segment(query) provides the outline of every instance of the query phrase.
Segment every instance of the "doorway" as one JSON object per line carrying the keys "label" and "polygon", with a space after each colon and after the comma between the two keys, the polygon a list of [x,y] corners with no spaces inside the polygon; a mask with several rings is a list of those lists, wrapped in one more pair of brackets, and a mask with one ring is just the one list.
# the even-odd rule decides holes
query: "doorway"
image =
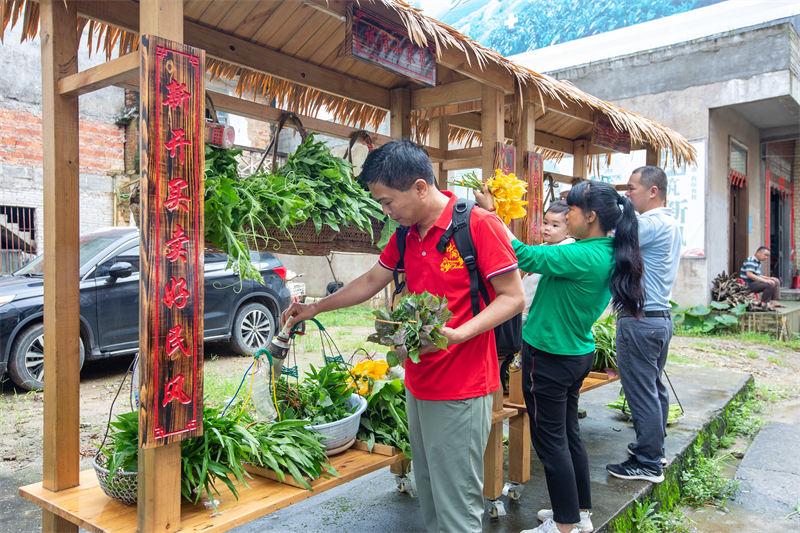
{"label": "doorway", "polygon": [[730,197],[729,255],[729,273],[737,275],[744,261],[748,256],[750,251],[747,249],[749,228],[748,225],[748,199],[747,188],[734,183],[730,183]]}
{"label": "doorway", "polygon": [[777,190],[773,188],[770,193],[770,250],[771,254],[770,261],[770,276],[780,278],[782,286],[790,286],[791,282],[791,227],[791,207],[788,199]]}

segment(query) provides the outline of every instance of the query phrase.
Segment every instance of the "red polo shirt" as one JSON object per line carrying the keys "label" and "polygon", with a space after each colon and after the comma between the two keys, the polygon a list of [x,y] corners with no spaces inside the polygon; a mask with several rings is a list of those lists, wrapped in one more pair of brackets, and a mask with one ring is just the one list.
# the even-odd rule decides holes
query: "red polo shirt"
{"label": "red polo shirt", "polygon": [[[418,364],[407,361],[405,384],[415,398],[425,400],[455,400],[483,396],[499,388],[499,371],[493,330],[489,330],[463,343],[453,345],[444,350],[423,354]],[[443,255],[435,247],[451,222],[456,196],[448,191],[441,191],[450,199],[440,218],[421,239],[415,224],[407,233],[404,263],[409,293],[417,294],[427,291],[439,297],[445,296],[454,317],[446,324],[454,329],[472,318],[469,275],[467,269],[452,240]],[[470,230],[476,251],[478,268],[485,281],[491,299],[495,296],[489,278],[517,269],[517,261],[501,219],[476,206],[470,216]],[[379,258],[379,264],[392,271],[400,258],[394,234]],[[481,297],[481,310],[486,306]]]}

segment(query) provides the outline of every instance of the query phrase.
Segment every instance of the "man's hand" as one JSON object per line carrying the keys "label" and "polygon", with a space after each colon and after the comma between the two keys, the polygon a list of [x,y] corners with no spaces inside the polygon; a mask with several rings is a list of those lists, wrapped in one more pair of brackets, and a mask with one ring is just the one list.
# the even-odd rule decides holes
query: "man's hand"
{"label": "man's hand", "polygon": [[492,196],[488,189],[488,185],[484,184],[482,190],[473,190],[476,201],[477,204],[488,211],[495,211],[494,201]]}
{"label": "man's hand", "polygon": [[281,326],[283,327],[287,322],[291,320],[291,324],[297,323],[304,320],[310,319],[316,316],[317,312],[314,304],[307,304],[296,302],[292,302],[290,306],[281,314]]}

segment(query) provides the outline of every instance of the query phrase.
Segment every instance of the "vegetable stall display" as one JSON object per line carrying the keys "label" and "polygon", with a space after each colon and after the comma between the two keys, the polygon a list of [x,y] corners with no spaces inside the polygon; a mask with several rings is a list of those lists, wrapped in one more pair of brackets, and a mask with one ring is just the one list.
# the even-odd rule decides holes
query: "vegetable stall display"
{"label": "vegetable stall display", "polygon": [[[328,147],[311,133],[282,166],[270,173],[262,168],[249,177],[239,177],[236,157],[241,151],[206,146],[205,199],[205,234],[207,243],[228,253],[230,264],[242,279],[261,281],[261,277],[250,261],[249,248],[285,253],[314,253],[309,248],[318,236],[325,235],[330,239],[348,229],[354,234],[362,234],[376,253],[387,241],[397,225],[383,215],[381,207],[351,175],[353,164],[333,155]],[[301,243],[300,238],[307,238],[309,242]]]}

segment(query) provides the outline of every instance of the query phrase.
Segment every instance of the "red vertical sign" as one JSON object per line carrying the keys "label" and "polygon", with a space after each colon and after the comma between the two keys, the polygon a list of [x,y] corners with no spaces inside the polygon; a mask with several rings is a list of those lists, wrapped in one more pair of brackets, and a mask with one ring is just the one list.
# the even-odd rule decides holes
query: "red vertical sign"
{"label": "red vertical sign", "polygon": [[143,199],[141,215],[141,268],[140,346],[144,370],[141,375],[140,441],[143,447],[155,447],[202,434],[203,295],[204,203],[203,173],[204,169],[204,51],[152,36],[143,35],[141,39],[141,148]]}
{"label": "red vertical sign", "polygon": [[535,152],[526,152],[525,157],[525,161],[526,179],[528,183],[527,205],[528,241],[526,244],[541,244],[541,233],[543,213],[543,159],[541,155]]}

